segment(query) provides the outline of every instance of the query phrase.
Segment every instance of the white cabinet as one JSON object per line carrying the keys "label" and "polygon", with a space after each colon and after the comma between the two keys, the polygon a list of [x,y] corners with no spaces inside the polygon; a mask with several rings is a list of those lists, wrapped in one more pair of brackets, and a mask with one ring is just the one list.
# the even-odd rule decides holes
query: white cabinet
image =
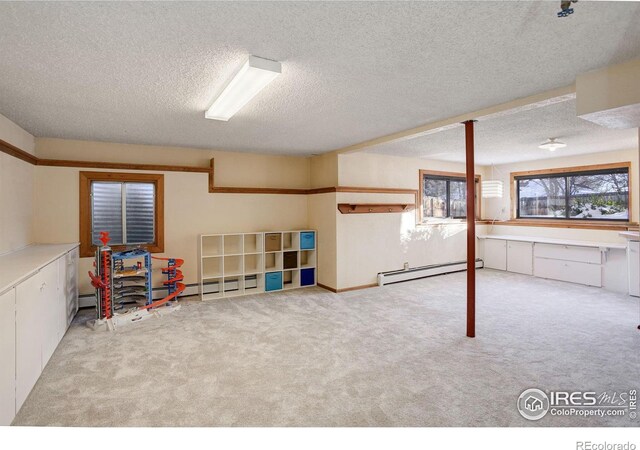
{"label": "white cabinet", "polygon": [[16,286],[16,316],[15,320],[16,350],[16,412],[22,405],[41,374],[42,366],[42,348],[44,312],[41,289],[44,289],[42,275],[38,272]]}
{"label": "white cabinet", "polygon": [[8,291],[0,295],[0,402],[0,426],[10,425],[15,415],[16,409],[15,394],[16,396],[15,374],[15,349],[16,337],[15,330],[15,289],[13,288]]}
{"label": "white cabinet", "polygon": [[563,281],[576,283],[591,286],[602,287],[602,269],[599,264],[595,264],[557,259],[539,258],[535,257],[535,268],[534,275],[538,277]]}
{"label": "white cabinet", "polygon": [[61,331],[61,318],[64,313],[64,306],[61,306],[58,285],[59,281],[58,276],[58,266],[63,260],[59,259],[41,269],[40,274],[42,281],[42,285],[40,292],[43,311],[42,330],[42,368],[44,368],[48,362],[56,348],[62,336]]}
{"label": "white cabinet", "polygon": [[79,251],[77,247],[65,255],[65,286],[63,293],[65,297],[66,311],[66,324],[64,333],[77,313],[79,305],[78,300],[78,265]]}
{"label": "white cabinet", "polygon": [[0,297],[0,425],[10,424],[28,396],[66,331],[77,310],[77,269],[78,255],[77,244],[47,244],[30,246],[23,250],[0,256],[0,288],[4,292]]}
{"label": "white cabinet", "polygon": [[601,250],[597,247],[590,247],[552,244],[536,243],[534,250],[534,275],[539,277],[577,283],[591,286],[602,287],[602,259]]}
{"label": "white cabinet", "polygon": [[529,275],[533,275],[533,243],[529,242],[511,241],[507,241],[507,271]]}
{"label": "white cabinet", "polygon": [[507,270],[507,240],[491,239],[484,239],[484,252],[483,256],[484,266],[486,268],[501,270]]}
{"label": "white cabinet", "polygon": [[636,241],[629,241],[627,250],[627,254],[629,281],[629,295],[636,296],[640,296],[640,242]]}

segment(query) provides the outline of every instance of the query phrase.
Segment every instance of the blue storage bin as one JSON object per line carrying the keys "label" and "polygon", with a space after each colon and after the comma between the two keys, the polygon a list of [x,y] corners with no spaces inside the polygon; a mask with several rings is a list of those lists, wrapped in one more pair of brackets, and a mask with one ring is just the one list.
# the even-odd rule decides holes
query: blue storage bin
{"label": "blue storage bin", "polygon": [[265,274],[265,291],[269,291],[282,290],[283,286],[282,272],[269,272]]}
{"label": "blue storage bin", "polygon": [[307,269],[301,269],[301,286],[307,286],[314,285],[315,283],[315,268],[309,268]]}
{"label": "blue storage bin", "polygon": [[311,231],[300,232],[300,249],[314,249],[315,247],[315,232]]}

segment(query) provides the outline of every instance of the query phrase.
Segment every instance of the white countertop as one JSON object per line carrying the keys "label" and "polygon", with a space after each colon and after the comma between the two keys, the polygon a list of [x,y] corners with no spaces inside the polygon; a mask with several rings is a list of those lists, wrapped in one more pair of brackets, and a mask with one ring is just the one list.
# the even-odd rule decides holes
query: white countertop
{"label": "white countertop", "polygon": [[0,256],[0,294],[32,275],[45,266],[71,250],[79,246],[79,243],[72,243],[68,244],[34,244],[20,250]]}
{"label": "white countertop", "polygon": [[520,236],[510,235],[478,235],[477,239],[493,239],[515,241],[540,243],[564,245],[569,245],[587,247],[592,247],[614,249],[626,249],[627,245],[618,243],[602,242],[583,241],[562,239],[558,239],[542,237]]}
{"label": "white countertop", "polygon": [[622,231],[624,232],[619,232],[619,235],[624,237],[629,240],[637,241],[640,240],[640,232],[636,231]]}

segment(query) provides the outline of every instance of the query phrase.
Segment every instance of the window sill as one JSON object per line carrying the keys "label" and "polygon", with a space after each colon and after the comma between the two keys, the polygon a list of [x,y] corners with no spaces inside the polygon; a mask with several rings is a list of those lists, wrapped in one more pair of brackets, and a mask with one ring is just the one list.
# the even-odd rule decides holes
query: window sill
{"label": "window sill", "polygon": [[[89,248],[83,247],[81,244],[80,253],[80,257],[94,257],[98,247],[94,245],[89,246]],[[141,245],[140,247],[146,250],[150,253],[164,253],[164,246],[156,244],[150,244],[148,245]],[[109,246],[113,252],[119,252],[124,251],[128,249],[134,248],[134,246],[118,245]]]}
{"label": "window sill", "polygon": [[421,227],[425,228],[437,226],[444,226],[461,225],[466,224],[466,219],[444,219],[440,221],[435,221],[421,222],[416,224],[416,227]]}
{"label": "window sill", "polygon": [[602,230],[610,230],[625,231],[631,229],[635,229],[638,225],[637,223],[629,222],[595,221],[581,221],[581,222],[569,220],[551,220],[537,219],[533,220],[521,219],[513,219],[505,221],[484,221],[482,222],[495,225],[518,226],[540,227],[559,228],[587,229]]}

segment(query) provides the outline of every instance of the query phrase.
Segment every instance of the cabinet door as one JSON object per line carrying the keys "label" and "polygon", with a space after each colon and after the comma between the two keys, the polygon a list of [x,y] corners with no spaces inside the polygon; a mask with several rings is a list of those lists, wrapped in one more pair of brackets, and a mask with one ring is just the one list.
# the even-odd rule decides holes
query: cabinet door
{"label": "cabinet door", "polygon": [[68,328],[78,311],[78,265],[79,251],[77,247],[66,255],[66,272],[67,276],[66,283],[66,324]]}
{"label": "cabinet door", "polygon": [[629,285],[629,295],[636,296],[640,296],[640,242],[634,241],[630,241],[628,247],[628,263]]}
{"label": "cabinet door", "polygon": [[41,291],[43,308],[42,309],[43,334],[42,347],[42,368],[44,368],[58,345],[60,338],[60,322],[59,317],[63,314],[59,310],[60,302],[58,288],[58,265],[61,260],[59,259],[39,270],[42,278],[42,286]]}
{"label": "cabinet door", "polygon": [[21,283],[16,288],[16,316],[15,320],[16,352],[16,413],[20,409],[42,372],[42,348],[43,309],[41,293],[41,289],[44,289],[41,274],[37,273]]}
{"label": "cabinet door", "polygon": [[507,252],[505,240],[491,239],[484,239],[484,267],[487,268],[501,270],[506,270],[506,258]]}
{"label": "cabinet door", "polygon": [[11,289],[0,296],[0,426],[5,426],[10,425],[14,418],[16,410],[15,393],[15,378],[16,374],[15,369],[15,343],[15,289]]}
{"label": "cabinet door", "polygon": [[533,243],[529,242],[509,241],[507,243],[507,271],[529,275],[533,275]]}
{"label": "cabinet door", "polygon": [[58,260],[58,291],[55,315],[55,319],[57,323],[57,327],[58,341],[60,341],[66,332],[67,326],[67,282],[69,269],[67,261],[66,255]]}

